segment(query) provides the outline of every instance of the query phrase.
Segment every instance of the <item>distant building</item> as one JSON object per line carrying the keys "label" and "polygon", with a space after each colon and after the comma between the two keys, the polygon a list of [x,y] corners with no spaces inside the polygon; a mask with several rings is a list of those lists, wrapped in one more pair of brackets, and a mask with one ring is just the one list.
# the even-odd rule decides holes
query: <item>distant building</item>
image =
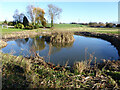
{"label": "distant building", "polygon": [[120,0],[118,3],[118,22],[120,25]]}

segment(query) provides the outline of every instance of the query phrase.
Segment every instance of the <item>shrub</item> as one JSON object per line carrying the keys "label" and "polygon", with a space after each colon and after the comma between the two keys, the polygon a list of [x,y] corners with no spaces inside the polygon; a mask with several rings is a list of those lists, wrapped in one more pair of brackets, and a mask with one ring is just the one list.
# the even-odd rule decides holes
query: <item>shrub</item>
{"label": "shrub", "polygon": [[17,25],[16,24],[16,22],[8,22],[8,25],[11,26]]}
{"label": "shrub", "polygon": [[72,22],[69,24],[78,24],[76,22]]}
{"label": "shrub", "polygon": [[13,23],[14,22],[9,22],[8,25],[10,26],[14,26]]}
{"label": "shrub", "polygon": [[103,27],[107,26],[105,25],[107,24],[101,23],[97,26]]}
{"label": "shrub", "polygon": [[109,27],[111,28],[115,25],[113,23],[108,23],[107,22],[106,27]]}
{"label": "shrub", "polygon": [[34,29],[34,26],[31,24],[28,25],[30,26],[26,26],[25,29]]}
{"label": "shrub", "polygon": [[39,27],[39,25],[34,25],[34,29],[38,29]]}
{"label": "shrub", "polygon": [[97,22],[91,22],[90,21],[89,26],[93,26],[94,27],[98,26]]}
{"label": "shrub", "polygon": [[120,24],[117,24],[117,27],[120,27]]}
{"label": "shrub", "polygon": [[23,29],[24,27],[24,25],[20,23],[17,24],[13,27]]}
{"label": "shrub", "polygon": [[7,20],[6,19],[3,23],[3,24],[7,24]]}

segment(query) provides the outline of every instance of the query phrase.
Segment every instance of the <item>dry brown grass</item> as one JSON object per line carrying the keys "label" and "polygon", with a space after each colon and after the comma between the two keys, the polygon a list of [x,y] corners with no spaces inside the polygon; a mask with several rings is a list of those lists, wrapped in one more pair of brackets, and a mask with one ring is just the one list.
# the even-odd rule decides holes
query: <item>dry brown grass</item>
{"label": "dry brown grass", "polygon": [[83,61],[79,62],[75,62],[74,64],[74,68],[78,70],[79,73],[82,73],[84,69],[85,70],[87,67],[87,62],[86,61]]}

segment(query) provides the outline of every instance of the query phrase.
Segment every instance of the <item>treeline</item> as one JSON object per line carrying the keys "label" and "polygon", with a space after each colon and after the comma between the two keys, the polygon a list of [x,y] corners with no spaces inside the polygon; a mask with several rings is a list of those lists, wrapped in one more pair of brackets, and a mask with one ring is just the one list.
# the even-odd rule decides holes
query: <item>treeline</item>
{"label": "treeline", "polygon": [[[13,18],[14,20],[10,22],[8,22],[5,20],[3,24],[7,24],[11,26],[14,26],[15,28],[26,29],[34,29],[39,28],[42,24],[42,27],[48,27],[46,26],[47,24],[47,19],[45,18],[45,14],[46,14],[44,10],[45,9],[39,8],[41,7],[36,7],[32,5],[28,5],[26,8],[26,14],[22,13],[19,14],[19,11],[16,9],[14,13]],[[62,9],[57,7],[58,6],[51,5],[53,4],[49,4],[48,7],[48,16],[50,17],[51,23],[51,27],[55,26],[54,25],[54,20],[58,19],[59,16],[62,11]]]}
{"label": "treeline", "polygon": [[116,27],[120,27],[120,24],[108,23],[109,22],[104,23],[100,22],[99,23],[95,22],[90,22],[88,25],[91,27],[110,27],[108,28]]}
{"label": "treeline", "polygon": [[79,23],[73,22],[69,24],[75,24],[86,25],[92,27],[106,27],[110,28],[115,27],[120,27],[120,24],[108,23],[109,22],[104,23],[100,22],[99,23],[95,22],[83,23]]}

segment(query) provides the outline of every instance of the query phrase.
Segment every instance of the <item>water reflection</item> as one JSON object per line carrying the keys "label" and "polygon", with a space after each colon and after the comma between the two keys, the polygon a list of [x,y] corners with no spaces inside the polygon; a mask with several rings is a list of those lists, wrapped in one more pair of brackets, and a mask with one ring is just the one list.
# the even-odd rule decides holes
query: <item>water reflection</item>
{"label": "water reflection", "polygon": [[25,38],[27,39],[19,39],[15,40],[15,41],[20,48],[21,46],[26,44],[28,42],[29,38]]}
{"label": "water reflection", "polygon": [[49,43],[49,50],[48,55],[51,56],[49,55],[59,52],[62,48],[66,48],[70,47],[68,48],[72,47],[75,39],[74,40],[73,34],[69,33],[70,34],[66,33],[62,34],[64,33],[60,34],[56,34],[49,36],[44,36],[44,38],[47,43],[48,45]]}
{"label": "water reflection", "polygon": [[54,34],[56,35],[46,36],[37,36],[33,38],[18,39],[16,40],[15,41],[19,48],[20,47],[22,48],[24,46],[29,47],[28,50],[29,48],[29,54],[30,52],[31,56],[34,56],[38,50],[39,52],[45,49],[46,45],[47,44],[49,48],[48,51],[48,56],[50,56],[50,55],[60,51],[62,48],[68,48],[72,47],[75,39],[74,40],[73,34]]}
{"label": "water reflection", "polygon": [[35,48],[35,51],[40,51],[44,49],[46,45],[45,44],[44,38],[42,37],[35,37],[34,39],[33,37],[32,47],[30,48]]}
{"label": "water reflection", "polygon": [[[58,63],[62,65],[67,61],[69,60],[69,65],[74,65],[72,64],[76,61],[80,61],[85,60],[85,56],[87,60],[88,58],[89,60],[89,54],[86,55],[85,53],[85,49],[88,48],[88,49],[87,53],[88,51],[91,55],[94,51],[95,52],[94,56],[97,57],[97,62],[100,62],[101,59],[107,59],[113,60],[113,59],[117,60],[119,57],[117,49],[110,43],[106,41],[100,39],[87,37],[74,35],[72,34],[53,34],[55,35],[45,36],[37,36],[33,38],[19,39],[18,39],[14,41],[7,41],[8,45],[4,48],[1,50],[5,53],[10,53],[11,49],[15,51],[16,53],[13,55],[33,56],[37,54],[35,53],[39,53],[40,56],[44,57],[46,61],[51,60],[49,61],[55,64],[59,64]],[[15,44],[14,45],[12,48],[11,44]],[[21,52],[21,48],[23,49]]]}

